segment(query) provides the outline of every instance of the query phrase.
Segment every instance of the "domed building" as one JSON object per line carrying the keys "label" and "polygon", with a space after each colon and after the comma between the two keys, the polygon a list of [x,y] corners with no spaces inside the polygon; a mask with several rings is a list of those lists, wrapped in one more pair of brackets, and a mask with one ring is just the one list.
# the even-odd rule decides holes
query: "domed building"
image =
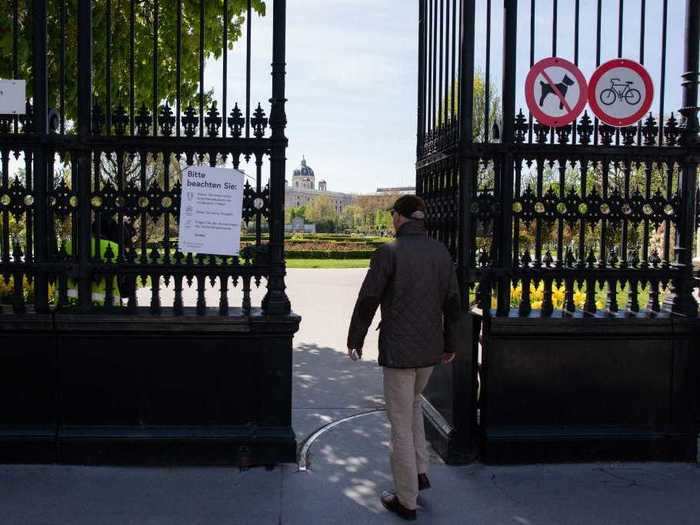
{"label": "domed building", "polygon": [[315,190],[315,174],[313,169],[307,165],[306,159],[303,156],[300,166],[294,170],[292,180],[292,187],[295,189]]}
{"label": "domed building", "polygon": [[328,197],[335,207],[338,214],[342,212],[344,208],[352,202],[354,195],[345,193],[327,191],[327,182],[321,179],[316,187],[316,175],[314,171],[308,164],[304,156],[300,165],[293,171],[291,185],[286,184],[285,193],[285,208],[292,208],[306,205],[316,198],[323,195]]}

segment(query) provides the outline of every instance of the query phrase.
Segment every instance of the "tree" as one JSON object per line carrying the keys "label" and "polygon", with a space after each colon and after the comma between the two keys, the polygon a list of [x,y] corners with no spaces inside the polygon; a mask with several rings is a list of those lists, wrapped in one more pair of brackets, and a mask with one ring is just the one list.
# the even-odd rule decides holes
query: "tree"
{"label": "tree", "polygon": [[[158,85],[157,103],[174,104],[177,91],[176,62],[177,52],[177,5],[182,4],[182,42],[180,91],[183,106],[194,102],[199,93],[200,1],[161,0],[159,4],[157,77]],[[107,0],[93,0],[93,93],[96,101],[104,107],[106,99],[106,76],[108,67],[112,74],[111,93],[113,108],[121,104],[128,110],[129,92],[130,48],[132,41],[130,33],[131,0],[111,0],[111,28],[107,24]],[[154,0],[142,0],[134,3],[134,94],[137,108],[144,104],[151,110],[153,103],[153,74]],[[77,78],[78,0],[65,0],[65,24],[66,51],[65,56],[66,92],[66,106],[62,111],[68,121],[75,121],[77,113]],[[49,106],[59,108],[61,6],[64,0],[47,0]],[[221,58],[223,52],[223,0],[206,0],[204,22],[204,61]],[[20,4],[18,20],[18,78],[31,79],[32,59],[32,8],[23,8],[28,2]],[[12,58],[13,44],[13,11],[11,7],[0,12],[0,52],[5,59],[0,62],[0,78],[13,78]],[[228,49],[232,49],[241,36],[247,8],[247,0],[229,0]],[[252,0],[254,13],[264,16],[266,9],[265,0]],[[107,60],[107,37],[111,37],[111,65]],[[27,96],[32,97],[32,82],[27,82]],[[213,93],[207,92],[207,104]]]}
{"label": "tree", "polygon": [[375,216],[374,220],[375,228],[379,231],[388,231],[392,224],[392,220],[391,213],[384,209],[375,211]]}
{"label": "tree", "polygon": [[352,204],[345,207],[342,212],[340,218],[340,223],[343,229],[350,230],[354,230],[361,226],[363,222],[363,211],[361,207],[355,204]]}
{"label": "tree", "polygon": [[[501,99],[496,95],[497,91],[496,87],[493,83],[489,83],[488,98],[486,91],[486,82],[482,74],[478,71],[474,73],[473,88],[473,100],[472,129],[474,141],[482,142],[486,139],[486,129],[492,139],[493,125],[502,121]],[[459,82],[456,81],[447,96],[442,102],[438,113],[439,125],[443,125],[452,118],[457,118],[459,110]],[[486,126],[486,107],[489,107],[489,120]]]}
{"label": "tree", "polygon": [[395,201],[399,196],[396,194],[389,194],[385,195],[374,195],[358,196],[354,201],[354,205],[361,209],[362,216],[362,220],[358,227],[366,233],[375,232],[379,229],[387,229],[391,222],[391,218],[390,214],[387,210]]}
{"label": "tree", "polygon": [[331,221],[333,222],[337,221],[337,213],[335,208],[329,197],[325,195],[320,195],[312,200],[306,207],[304,216],[307,221],[314,223],[327,222]]}
{"label": "tree", "polygon": [[306,210],[305,206],[300,206],[298,207],[293,207],[285,209],[285,223],[290,225],[294,218],[298,217],[303,218],[305,217]]}

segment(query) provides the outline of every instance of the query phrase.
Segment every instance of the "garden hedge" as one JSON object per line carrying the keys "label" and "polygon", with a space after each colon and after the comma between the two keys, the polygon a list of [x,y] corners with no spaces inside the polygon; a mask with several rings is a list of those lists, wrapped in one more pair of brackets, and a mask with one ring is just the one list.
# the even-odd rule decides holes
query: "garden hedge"
{"label": "garden hedge", "polygon": [[303,251],[285,251],[285,259],[370,259],[375,250],[335,251],[337,250],[305,250]]}

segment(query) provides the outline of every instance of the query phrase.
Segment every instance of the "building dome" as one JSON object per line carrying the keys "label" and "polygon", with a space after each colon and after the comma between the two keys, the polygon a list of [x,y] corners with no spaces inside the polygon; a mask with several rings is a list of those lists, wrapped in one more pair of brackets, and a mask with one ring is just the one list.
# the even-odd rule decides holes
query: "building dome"
{"label": "building dome", "polygon": [[293,175],[299,177],[299,176],[304,177],[316,177],[313,169],[307,165],[305,158],[303,158],[300,167],[294,170]]}
{"label": "building dome", "polygon": [[305,158],[302,158],[301,164],[298,168],[294,170],[292,180],[292,186],[297,189],[315,190],[315,174],[312,168],[307,165]]}

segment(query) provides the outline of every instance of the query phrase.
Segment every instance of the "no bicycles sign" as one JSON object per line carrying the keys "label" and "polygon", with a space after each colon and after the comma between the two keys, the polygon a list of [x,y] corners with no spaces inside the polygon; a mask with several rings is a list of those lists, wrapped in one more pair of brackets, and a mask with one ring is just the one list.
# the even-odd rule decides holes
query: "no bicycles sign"
{"label": "no bicycles sign", "polygon": [[618,126],[626,126],[634,124],[644,116],[651,106],[654,92],[652,79],[644,67],[638,63],[627,59],[615,59],[603,64],[595,71],[590,80],[588,96],[591,109],[598,118],[609,125]]}

